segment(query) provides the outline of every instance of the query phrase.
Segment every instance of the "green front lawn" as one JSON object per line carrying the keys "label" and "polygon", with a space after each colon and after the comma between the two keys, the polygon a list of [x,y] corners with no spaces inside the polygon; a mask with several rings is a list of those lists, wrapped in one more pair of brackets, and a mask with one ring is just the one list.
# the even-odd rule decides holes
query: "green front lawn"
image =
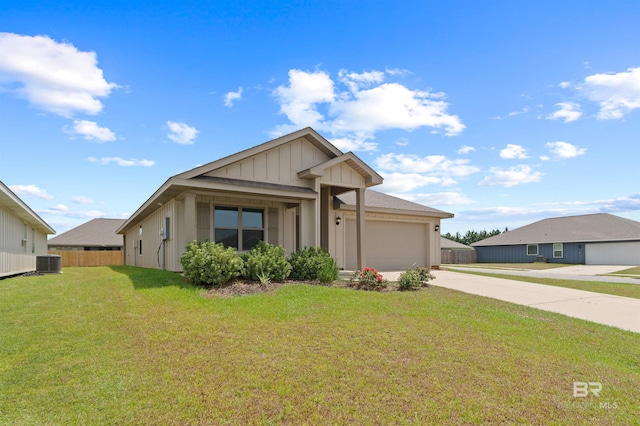
{"label": "green front lawn", "polygon": [[[416,292],[377,293],[307,285],[285,285],[271,293],[226,298],[206,297],[175,273],[126,267],[65,268],[62,275],[18,277],[0,281],[0,424],[128,424],[559,424],[637,424],[640,401],[640,335],[521,306],[435,287]],[[600,397],[573,397],[573,382],[601,382]]]}

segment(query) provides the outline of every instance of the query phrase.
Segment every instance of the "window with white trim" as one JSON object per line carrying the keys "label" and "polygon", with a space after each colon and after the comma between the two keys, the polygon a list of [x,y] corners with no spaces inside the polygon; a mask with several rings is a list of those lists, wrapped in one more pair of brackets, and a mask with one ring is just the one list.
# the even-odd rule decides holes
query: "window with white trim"
{"label": "window with white trim", "polygon": [[532,256],[537,256],[539,253],[537,244],[530,244],[528,245],[527,246],[527,255]]}
{"label": "window with white trim", "polygon": [[553,257],[556,258],[563,258],[563,243],[554,243],[553,246]]}
{"label": "window with white trim", "polygon": [[214,241],[217,243],[222,243],[227,247],[232,247],[240,251],[246,251],[250,250],[258,244],[258,242],[264,240],[264,209],[230,207],[216,206],[214,210]]}

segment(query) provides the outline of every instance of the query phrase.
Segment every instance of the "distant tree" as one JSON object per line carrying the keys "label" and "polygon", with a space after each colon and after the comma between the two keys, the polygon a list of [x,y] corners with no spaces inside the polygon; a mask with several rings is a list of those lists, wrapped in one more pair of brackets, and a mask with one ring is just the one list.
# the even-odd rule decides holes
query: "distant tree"
{"label": "distant tree", "polygon": [[[500,235],[501,233],[500,229],[496,229],[489,232],[483,230],[479,232],[474,230],[470,230],[463,236],[458,232],[454,235],[448,232],[442,236],[447,239],[461,243],[467,245],[480,241],[493,236]],[[509,231],[506,227],[504,232]]]}

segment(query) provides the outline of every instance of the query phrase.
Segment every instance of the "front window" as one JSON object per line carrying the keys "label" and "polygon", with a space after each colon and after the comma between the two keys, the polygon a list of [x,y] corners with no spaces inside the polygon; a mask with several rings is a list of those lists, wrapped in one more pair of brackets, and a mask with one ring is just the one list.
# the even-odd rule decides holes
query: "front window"
{"label": "front window", "polygon": [[527,255],[531,256],[535,256],[538,255],[538,245],[536,244],[529,244],[531,245],[527,245]]}
{"label": "front window", "polygon": [[553,257],[556,258],[563,258],[563,243],[554,243],[553,246]]}
{"label": "front window", "polygon": [[214,216],[214,227],[215,225],[214,237],[216,243],[222,243],[227,247],[232,247],[240,251],[246,251],[251,249],[264,239],[264,211],[260,209],[228,207],[215,207]]}

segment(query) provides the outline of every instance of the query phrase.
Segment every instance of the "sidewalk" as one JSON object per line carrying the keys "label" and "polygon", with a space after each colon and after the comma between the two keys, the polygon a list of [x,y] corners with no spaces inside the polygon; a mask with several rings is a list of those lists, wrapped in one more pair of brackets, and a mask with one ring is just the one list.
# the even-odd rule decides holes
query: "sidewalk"
{"label": "sidewalk", "polygon": [[[474,275],[442,270],[431,271],[437,278],[430,284],[468,293],[487,297],[558,313],[569,316],[640,333],[640,299],[629,298],[566,288]],[[389,280],[396,280],[401,272],[387,272],[382,274]]]}

